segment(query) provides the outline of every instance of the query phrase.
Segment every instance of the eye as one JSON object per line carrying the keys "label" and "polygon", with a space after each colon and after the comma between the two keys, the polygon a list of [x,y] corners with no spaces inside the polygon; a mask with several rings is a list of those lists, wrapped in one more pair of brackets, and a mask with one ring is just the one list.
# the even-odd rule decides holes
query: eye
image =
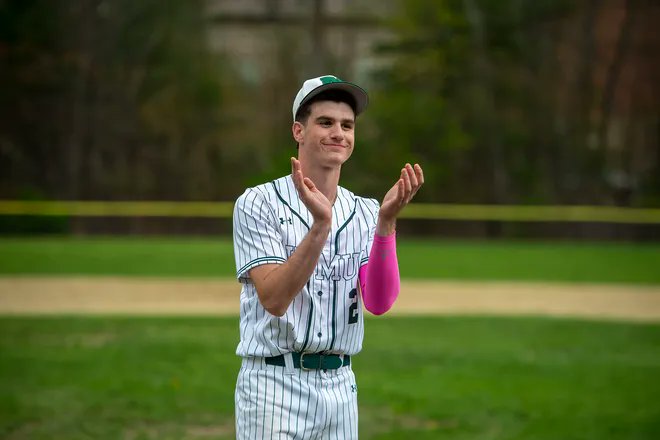
{"label": "eye", "polygon": [[322,126],[327,127],[331,126],[332,125],[331,121],[327,120],[321,120],[320,123]]}
{"label": "eye", "polygon": [[354,127],[355,126],[351,123],[345,123],[341,125],[344,130],[352,130]]}

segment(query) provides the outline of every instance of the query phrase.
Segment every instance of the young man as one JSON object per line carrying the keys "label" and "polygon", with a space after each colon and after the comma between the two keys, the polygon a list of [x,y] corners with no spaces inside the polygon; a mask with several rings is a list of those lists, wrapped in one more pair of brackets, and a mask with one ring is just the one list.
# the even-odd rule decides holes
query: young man
{"label": "young man", "polygon": [[238,280],[243,284],[240,299],[240,341],[236,353],[243,358],[235,393],[237,439],[353,439],[358,437],[357,387],[351,366],[353,356],[361,350],[364,326],[362,307],[375,314],[386,313],[397,297],[400,285],[395,240],[395,225],[398,214],[413,197],[424,181],[421,166],[406,164],[394,186],[387,192],[379,208],[377,200],[361,198],[338,185],[342,166],[350,157],[354,148],[356,116],[367,107],[367,93],[357,86],[329,75],[305,81],[293,103],[293,137],[298,144],[298,158],[291,158],[292,174],[247,190],[238,198],[234,210],[234,246]]}

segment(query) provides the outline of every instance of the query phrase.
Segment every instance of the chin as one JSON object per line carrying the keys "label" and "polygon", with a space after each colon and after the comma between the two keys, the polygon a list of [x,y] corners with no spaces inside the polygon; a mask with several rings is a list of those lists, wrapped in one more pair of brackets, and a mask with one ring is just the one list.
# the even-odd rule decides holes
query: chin
{"label": "chin", "polygon": [[339,167],[345,163],[348,159],[347,155],[341,154],[336,154],[334,155],[330,155],[323,161],[325,165],[329,168],[335,168]]}

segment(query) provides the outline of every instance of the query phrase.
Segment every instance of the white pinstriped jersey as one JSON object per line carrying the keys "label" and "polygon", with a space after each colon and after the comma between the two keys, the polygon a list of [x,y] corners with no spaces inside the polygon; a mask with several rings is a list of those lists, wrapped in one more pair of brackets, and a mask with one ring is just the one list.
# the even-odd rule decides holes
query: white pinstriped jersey
{"label": "white pinstriped jersey", "polygon": [[285,262],[305,236],[313,222],[313,218],[301,200],[290,175],[268,183],[247,189],[238,199],[234,208],[234,249],[238,279],[242,284],[240,299],[240,340],[236,353],[241,356],[275,356],[289,352],[322,352],[353,355],[361,350],[364,331],[362,300],[358,292],[358,268],[367,262],[374,236],[379,206],[377,200],[362,198],[339,186],[333,209],[332,229],[321,254],[316,268],[307,284],[298,294],[282,317],[273,316],[263,308],[248,273],[250,269],[262,264]]}

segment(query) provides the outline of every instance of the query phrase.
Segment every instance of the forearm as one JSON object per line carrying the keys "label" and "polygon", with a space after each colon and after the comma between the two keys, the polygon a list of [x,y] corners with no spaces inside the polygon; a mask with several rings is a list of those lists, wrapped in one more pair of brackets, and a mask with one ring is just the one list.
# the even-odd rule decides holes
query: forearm
{"label": "forearm", "polygon": [[360,268],[359,277],[363,301],[367,310],[376,315],[380,315],[388,311],[392,306],[398,296],[400,288],[400,281],[398,263],[396,252],[396,239],[393,232],[390,236],[384,236],[376,235],[370,253],[370,258],[368,264]]}
{"label": "forearm", "polygon": [[396,225],[396,218],[391,218],[393,219],[386,218],[379,216],[376,228],[376,236],[386,237],[391,235],[395,233]]}
{"label": "forearm", "polygon": [[283,316],[292,301],[309,280],[315,269],[320,255],[327,239],[330,229],[330,225],[319,224],[315,223],[285,263],[276,265],[262,277],[255,279],[255,284],[261,304],[268,312],[276,316]]}

